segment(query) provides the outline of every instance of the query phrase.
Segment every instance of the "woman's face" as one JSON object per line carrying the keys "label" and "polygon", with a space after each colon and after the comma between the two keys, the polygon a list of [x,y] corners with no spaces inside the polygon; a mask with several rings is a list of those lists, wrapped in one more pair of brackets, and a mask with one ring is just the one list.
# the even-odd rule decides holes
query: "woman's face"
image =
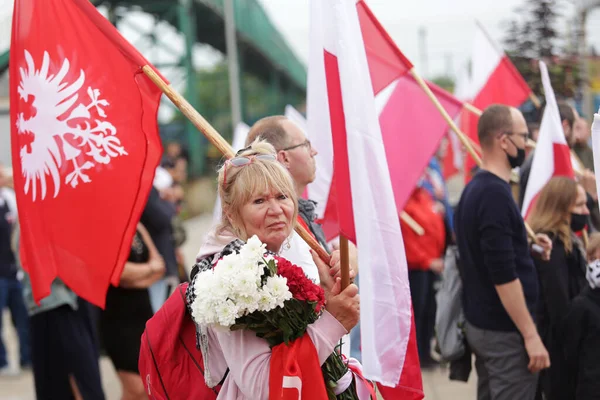
{"label": "woman's face", "polygon": [[582,186],[578,184],[577,189],[577,195],[576,200],[570,211],[575,214],[580,214],[587,215],[591,214],[587,206],[587,198],[586,193]]}
{"label": "woman's face", "polygon": [[267,249],[278,252],[285,239],[289,236],[293,228],[294,204],[293,200],[285,195],[275,191],[268,193],[255,193],[246,204],[241,207],[240,214],[241,221],[249,238],[255,235],[264,243],[267,245]]}

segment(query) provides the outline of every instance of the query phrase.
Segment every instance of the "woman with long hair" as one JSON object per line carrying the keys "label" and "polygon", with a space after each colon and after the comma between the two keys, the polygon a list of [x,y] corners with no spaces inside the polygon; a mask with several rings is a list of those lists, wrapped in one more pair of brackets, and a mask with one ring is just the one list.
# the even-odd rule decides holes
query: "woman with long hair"
{"label": "woman with long hair", "polygon": [[535,262],[538,273],[540,288],[540,298],[536,317],[539,333],[550,355],[551,367],[541,372],[539,383],[538,396],[544,395],[547,400],[573,398],[573,389],[566,378],[562,339],[564,330],[564,321],[571,302],[582,290],[586,284],[585,272],[586,264],[586,256],[582,243],[577,234],[584,229],[589,217],[589,211],[586,204],[586,193],[582,186],[572,179],[565,177],[553,177],[541,191],[531,214],[527,220],[535,233],[546,233],[553,241],[553,248],[550,259],[545,261],[536,258]]}

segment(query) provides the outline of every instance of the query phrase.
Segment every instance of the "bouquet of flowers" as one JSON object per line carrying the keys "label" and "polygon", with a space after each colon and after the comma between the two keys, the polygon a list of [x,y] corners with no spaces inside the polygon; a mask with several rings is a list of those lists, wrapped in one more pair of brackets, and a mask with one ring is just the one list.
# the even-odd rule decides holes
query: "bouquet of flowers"
{"label": "bouquet of flowers", "polygon": [[[195,280],[193,289],[196,297],[191,306],[192,316],[197,324],[214,326],[232,330],[247,329],[254,331],[258,337],[264,338],[271,347],[290,342],[306,334],[307,327],[318,319],[325,303],[323,289],[306,277],[302,269],[294,265],[287,260],[267,253],[266,246],[254,235],[240,250],[239,253],[227,255],[218,261],[214,269],[203,270]],[[334,390],[338,380],[348,372],[347,364],[337,348],[323,365],[322,370],[329,399],[353,400],[358,398],[353,382],[341,395],[335,395]]]}

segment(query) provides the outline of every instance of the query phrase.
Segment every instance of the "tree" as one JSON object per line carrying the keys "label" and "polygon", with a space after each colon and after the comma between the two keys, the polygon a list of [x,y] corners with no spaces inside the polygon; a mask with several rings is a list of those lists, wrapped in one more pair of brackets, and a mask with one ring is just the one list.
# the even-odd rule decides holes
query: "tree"
{"label": "tree", "polygon": [[548,65],[550,77],[554,90],[558,97],[573,97],[579,84],[578,62],[576,58],[566,52],[563,48],[556,25],[561,15],[560,10],[564,0],[525,0],[525,4],[515,10],[516,17],[506,23],[506,31],[504,42],[508,55],[534,92],[540,94],[542,93],[542,87],[538,64],[538,60],[544,60]]}

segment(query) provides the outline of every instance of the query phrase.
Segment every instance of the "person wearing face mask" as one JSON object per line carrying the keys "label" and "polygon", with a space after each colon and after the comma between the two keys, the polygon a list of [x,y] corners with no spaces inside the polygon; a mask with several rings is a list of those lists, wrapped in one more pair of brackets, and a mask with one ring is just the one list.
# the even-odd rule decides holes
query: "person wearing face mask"
{"label": "person wearing face mask", "polygon": [[[482,149],[482,168],[464,189],[455,214],[455,231],[460,257],[459,270],[463,284],[462,305],[466,321],[465,332],[467,343],[475,355],[478,380],[478,399],[507,400],[531,400],[535,398],[539,371],[550,366],[549,355],[539,335],[533,318],[538,298],[538,280],[523,219],[513,198],[509,182],[512,169],[520,165],[525,159],[525,144],[528,134],[525,119],[519,110],[502,105],[492,105],[484,111],[478,122],[478,136]],[[542,249],[540,256],[548,259],[553,246],[547,235],[539,234],[535,239]]]}
{"label": "person wearing face mask", "polygon": [[540,335],[549,352],[552,363],[550,368],[541,372],[538,391],[548,400],[571,399],[575,397],[567,379],[568,375],[563,350],[565,344],[562,339],[565,326],[564,321],[572,301],[583,289],[586,285],[585,270],[587,262],[582,243],[574,233],[583,230],[587,223],[589,212],[586,203],[586,194],[584,188],[569,177],[553,177],[541,191],[528,220],[534,232],[545,232],[553,240],[553,250],[549,260],[536,260],[535,264],[538,272],[540,288],[540,298],[537,314],[537,324]]}

